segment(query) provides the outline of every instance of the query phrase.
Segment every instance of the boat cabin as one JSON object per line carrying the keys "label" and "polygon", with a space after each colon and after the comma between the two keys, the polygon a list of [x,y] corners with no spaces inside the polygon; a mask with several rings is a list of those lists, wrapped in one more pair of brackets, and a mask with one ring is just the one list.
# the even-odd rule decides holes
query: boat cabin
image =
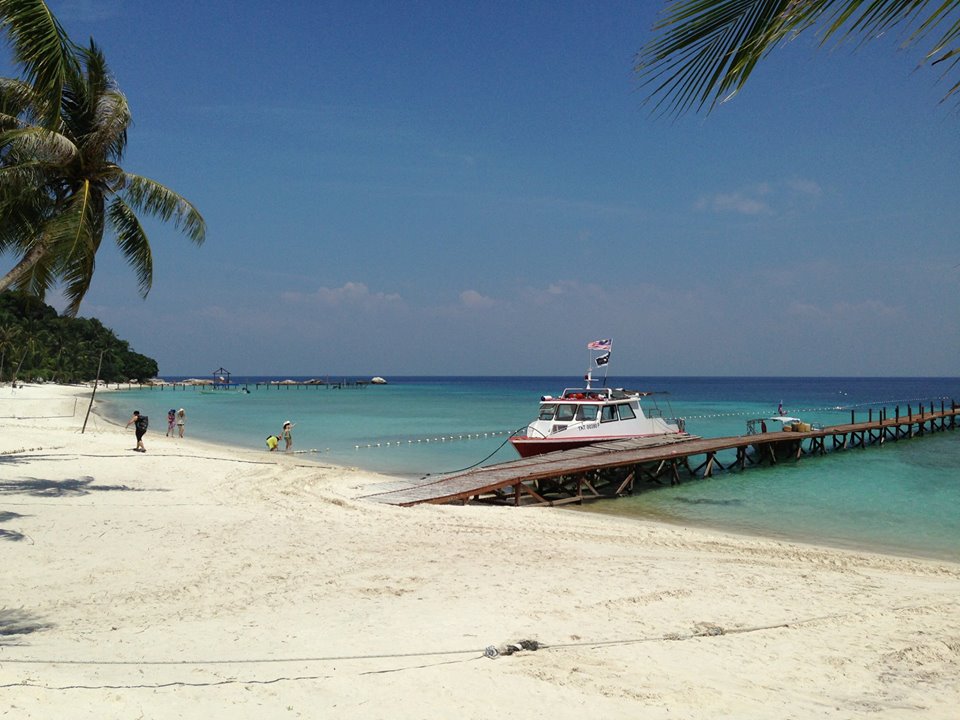
{"label": "boat cabin", "polygon": [[663,417],[663,413],[654,401],[654,408],[641,409],[640,398],[651,396],[650,392],[605,388],[587,388],[566,388],[558,398],[548,395],[542,396],[537,420],[551,422],[594,422],[598,420],[602,423],[636,419],[638,417]]}

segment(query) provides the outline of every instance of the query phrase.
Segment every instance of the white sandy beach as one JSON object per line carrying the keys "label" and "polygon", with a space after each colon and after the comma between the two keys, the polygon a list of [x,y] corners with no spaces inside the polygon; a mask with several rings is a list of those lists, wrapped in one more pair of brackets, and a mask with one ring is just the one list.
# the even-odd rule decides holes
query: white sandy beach
{"label": "white sandy beach", "polygon": [[[135,453],[133,433],[95,416],[81,435],[89,388],[31,386],[0,389],[0,717],[7,718],[710,718],[957,718],[960,705],[960,565],[829,549],[558,510],[458,506],[388,507],[359,498],[387,479],[351,469],[310,464],[301,456],[220,447],[166,437],[164,418],[152,418],[145,454]],[[485,649],[528,640],[544,647],[485,658]]]}

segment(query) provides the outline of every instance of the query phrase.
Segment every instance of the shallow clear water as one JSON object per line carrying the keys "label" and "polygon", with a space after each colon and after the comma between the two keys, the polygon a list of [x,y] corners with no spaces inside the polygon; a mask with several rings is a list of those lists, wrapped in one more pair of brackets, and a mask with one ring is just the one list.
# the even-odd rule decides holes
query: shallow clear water
{"label": "shallow clear water", "polygon": [[[167,408],[187,408],[187,434],[208,440],[265,449],[264,439],[289,419],[294,423],[294,449],[303,452],[303,457],[400,475],[434,474],[516,458],[506,438],[533,418],[540,396],[581,384],[578,378],[398,378],[388,385],[338,389],[249,386],[251,392],[152,389],[102,395],[104,412],[125,422],[134,408],[151,416],[150,442],[164,442]],[[830,544],[960,560],[960,433],[948,432],[863,450],[853,450],[740,473],[720,473],[712,479],[690,481],[588,506],[589,511],[646,517]],[[940,398],[960,398],[959,378],[617,378],[611,385],[670,392],[655,398],[665,414],[686,417],[688,432],[707,437],[744,434],[746,419],[773,415],[782,400],[785,412],[829,425],[864,419],[886,406],[891,417],[895,406],[940,405]]]}

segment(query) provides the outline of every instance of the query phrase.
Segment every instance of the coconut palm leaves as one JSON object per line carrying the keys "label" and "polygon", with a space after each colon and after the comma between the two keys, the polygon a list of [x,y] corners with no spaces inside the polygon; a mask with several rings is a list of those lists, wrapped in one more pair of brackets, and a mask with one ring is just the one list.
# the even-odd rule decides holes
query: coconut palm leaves
{"label": "coconut palm leaves", "polygon": [[[113,80],[101,50],[92,41],[87,48],[72,47],[72,62],[60,91],[57,117],[51,127],[38,122],[48,117],[46,90],[16,79],[0,82],[0,251],[18,256],[18,262],[0,281],[0,291],[13,286],[42,298],[53,285],[61,282],[68,304],[67,313],[75,314],[93,278],[96,257],[105,232],[113,236],[121,253],[137,274],[140,293],[145,297],[152,285],[153,265],[149,241],[137,213],[171,221],[197,245],[203,242],[206,230],[203,218],[185,198],[151,179],[125,172],[120,165],[126,146],[131,117],[126,98]],[[44,4],[40,2],[0,0],[1,6]]]}
{"label": "coconut palm leaves", "polygon": [[[636,68],[658,111],[676,114],[692,109],[708,111],[740,90],[758,61],[784,40],[812,27],[820,28],[823,43],[832,38],[843,39],[856,35],[869,39],[890,30],[907,28],[905,44],[912,44],[939,33],[923,59],[930,64],[945,63],[949,71],[960,61],[960,0],[675,0],[668,4],[654,30],[659,35],[638,53]],[[947,97],[960,90],[959,81],[948,89]]]}
{"label": "coconut palm leaves", "polygon": [[7,32],[15,60],[23,69],[24,80],[38,93],[34,105],[39,110],[43,125],[53,128],[59,116],[61,94],[70,77],[76,75],[78,68],[73,45],[59,23],[42,0],[0,0],[0,30]]}

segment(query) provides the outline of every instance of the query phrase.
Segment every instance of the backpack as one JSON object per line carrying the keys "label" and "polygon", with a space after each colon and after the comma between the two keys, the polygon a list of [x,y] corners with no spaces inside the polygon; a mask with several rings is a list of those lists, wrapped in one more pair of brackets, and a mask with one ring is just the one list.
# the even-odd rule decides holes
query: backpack
{"label": "backpack", "polygon": [[147,431],[149,421],[148,416],[144,415],[139,415],[135,425],[138,430],[143,431]]}

